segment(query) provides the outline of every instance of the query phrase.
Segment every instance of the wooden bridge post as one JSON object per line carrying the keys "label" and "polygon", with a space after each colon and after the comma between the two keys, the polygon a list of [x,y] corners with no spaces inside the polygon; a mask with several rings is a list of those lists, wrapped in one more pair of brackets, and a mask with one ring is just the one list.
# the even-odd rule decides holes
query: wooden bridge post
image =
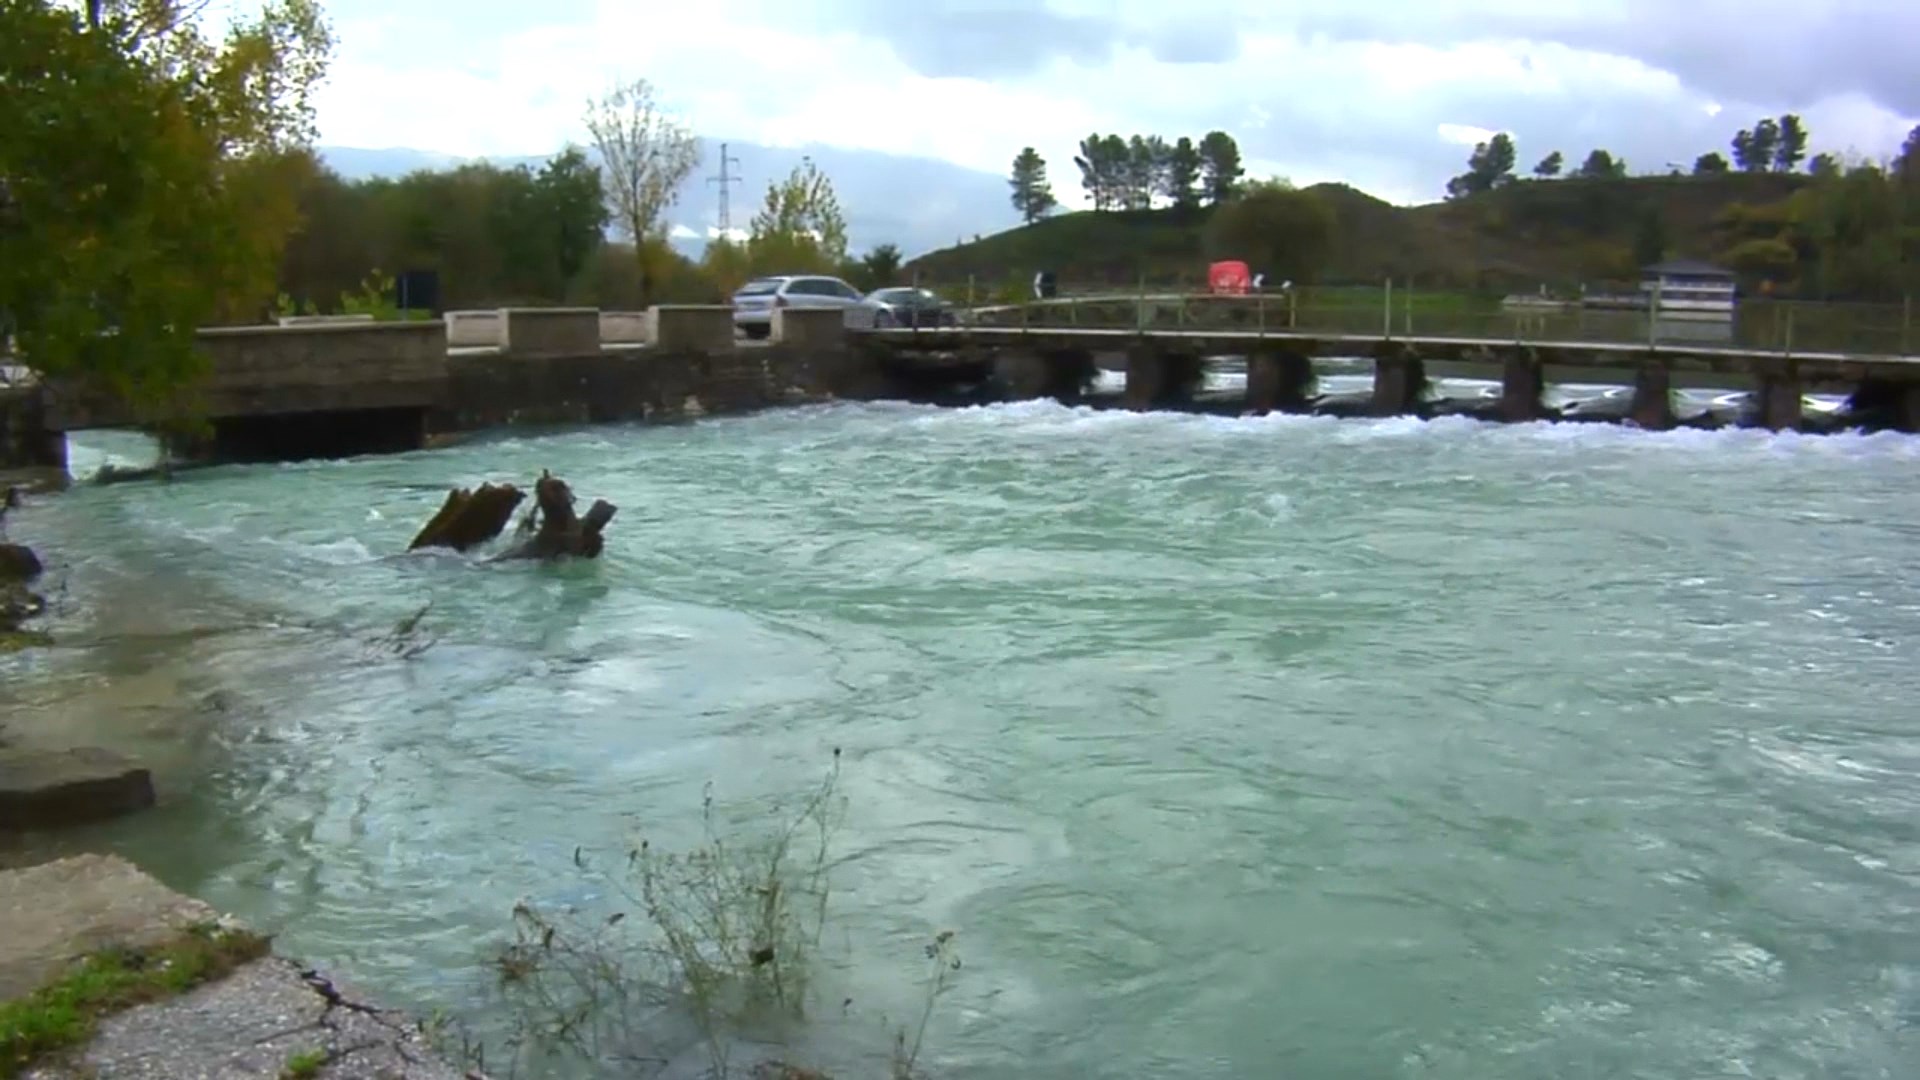
{"label": "wooden bridge post", "polygon": [[1664,362],[1649,353],[1636,373],[1629,415],[1631,422],[1640,428],[1653,431],[1663,431],[1672,428],[1675,422],[1672,404],[1671,375]]}
{"label": "wooden bridge post", "polygon": [[1422,411],[1422,398],[1426,380],[1423,362],[1409,347],[1395,344],[1383,344],[1375,353],[1375,371],[1371,410],[1374,416],[1393,416],[1415,414]]}

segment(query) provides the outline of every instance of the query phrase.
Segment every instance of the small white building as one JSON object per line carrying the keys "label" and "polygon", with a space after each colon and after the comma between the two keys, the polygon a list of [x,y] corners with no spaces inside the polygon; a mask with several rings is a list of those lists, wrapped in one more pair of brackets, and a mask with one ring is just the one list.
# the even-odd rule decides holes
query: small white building
{"label": "small white building", "polygon": [[1645,294],[1648,308],[1661,318],[1714,319],[1732,320],[1736,301],[1736,275],[1730,270],[1703,261],[1679,259],[1652,264],[1642,269],[1641,291]]}

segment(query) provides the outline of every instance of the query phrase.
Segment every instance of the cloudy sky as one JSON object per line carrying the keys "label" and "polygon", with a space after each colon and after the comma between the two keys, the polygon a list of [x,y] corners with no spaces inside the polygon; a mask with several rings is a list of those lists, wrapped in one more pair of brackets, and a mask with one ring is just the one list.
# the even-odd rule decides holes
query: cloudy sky
{"label": "cloudy sky", "polygon": [[543,154],[583,136],[582,101],[618,79],[644,75],[703,134],[785,146],[813,142],[931,156],[998,174],[1029,143],[1051,162],[1056,192],[1077,202],[1076,142],[1091,131],[1194,136],[1219,127],[1237,136],[1253,172],[1306,183],[1340,179],[1399,203],[1433,200],[1487,130],[1512,131],[1525,169],[1554,148],[1576,161],[1596,145],[1624,156],[1635,171],[1656,170],[1726,145],[1731,133],[1760,116],[1799,111],[1812,133],[1811,149],[1878,157],[1892,153],[1920,117],[1920,68],[1907,53],[1920,36],[1920,3],[1913,0],[1286,0],[589,0],[328,0],[339,49],[321,107],[322,143],[363,147],[407,147],[469,155]]}

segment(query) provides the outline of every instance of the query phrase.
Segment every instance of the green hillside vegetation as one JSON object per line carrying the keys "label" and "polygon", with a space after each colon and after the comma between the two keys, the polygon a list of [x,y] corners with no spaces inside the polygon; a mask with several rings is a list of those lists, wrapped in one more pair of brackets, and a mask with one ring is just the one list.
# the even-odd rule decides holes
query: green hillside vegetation
{"label": "green hillside vegetation", "polygon": [[[1788,198],[1813,180],[1803,175],[1731,174],[1722,176],[1526,181],[1440,203],[1401,208],[1345,184],[1318,184],[1298,192],[1323,204],[1334,218],[1333,235],[1312,278],[1322,284],[1377,283],[1389,277],[1445,287],[1496,290],[1551,288],[1633,279],[1648,248],[1641,240],[1650,220],[1659,222],[1661,254],[1720,259],[1729,246],[1722,221],[1789,223]],[[1202,280],[1212,258],[1250,258],[1247,248],[1223,236],[1210,245],[1208,224],[1220,208],[1198,207],[1063,214],[914,259],[906,270],[940,283],[1026,281],[1040,268],[1053,270],[1064,284],[1102,285],[1167,284]]]}
{"label": "green hillside vegetation", "polygon": [[[1106,209],[1045,216],[1028,225],[922,256],[904,268],[924,282],[991,293],[1025,291],[1036,270],[1053,270],[1063,291],[1201,284],[1212,259],[1243,259],[1275,285],[1283,279],[1322,285],[1377,285],[1388,278],[1420,288],[1497,293],[1629,288],[1645,264],[1679,256],[1717,262],[1738,271],[1746,288],[1807,299],[1895,301],[1920,288],[1920,128],[1891,162],[1847,165],[1820,154],[1801,172],[1805,131],[1790,115],[1735,136],[1733,165],[1716,152],[1701,155],[1692,174],[1627,176],[1624,163],[1597,149],[1572,175],[1560,178],[1561,155],[1549,154],[1526,180],[1512,175],[1512,140],[1501,134],[1479,147],[1443,202],[1398,207],[1345,184],[1320,184],[1295,191],[1282,182],[1235,184],[1231,196],[1206,201],[1161,187],[1171,204],[1156,208],[1143,187],[1133,197],[1102,195],[1115,182],[1125,189],[1132,174],[1121,159],[1118,180],[1098,176],[1102,163],[1078,158],[1084,185]],[[1017,192],[1031,189],[1034,165],[1027,160]],[[1258,214],[1242,210],[1249,199],[1268,203]]]}

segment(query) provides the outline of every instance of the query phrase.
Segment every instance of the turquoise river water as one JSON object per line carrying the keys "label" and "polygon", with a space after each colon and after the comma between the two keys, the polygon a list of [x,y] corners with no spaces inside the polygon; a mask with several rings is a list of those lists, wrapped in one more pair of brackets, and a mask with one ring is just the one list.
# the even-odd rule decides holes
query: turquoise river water
{"label": "turquoise river water", "polygon": [[[124,851],[173,885],[279,934],[281,946],[398,1005],[453,1012],[497,1040],[507,1018],[487,965],[515,901],[598,903],[573,864],[575,848],[617,852],[638,827],[663,844],[693,840],[706,784],[723,808],[808,789],[841,747],[846,819],[835,839],[818,1025],[787,1050],[848,1076],[883,1074],[892,1026],[920,1012],[927,936],[951,928],[964,964],[931,1015],[919,1064],[929,1077],[1916,1077],[1920,1058],[1920,439],[1632,431],[1604,427],[1091,413],[1043,403],[957,410],[874,404],[824,406],[693,424],[491,436],[453,449],[342,462],[205,470],[166,484],[84,485],[23,512],[11,531],[51,556],[57,647],[4,659],[0,715],[16,743],[119,745],[153,761],[164,795],[155,811],[57,841]],[[399,553],[452,484],[531,480],[544,467],[620,507],[602,560],[560,568]],[[428,650],[402,659],[375,639],[427,603]]]}

